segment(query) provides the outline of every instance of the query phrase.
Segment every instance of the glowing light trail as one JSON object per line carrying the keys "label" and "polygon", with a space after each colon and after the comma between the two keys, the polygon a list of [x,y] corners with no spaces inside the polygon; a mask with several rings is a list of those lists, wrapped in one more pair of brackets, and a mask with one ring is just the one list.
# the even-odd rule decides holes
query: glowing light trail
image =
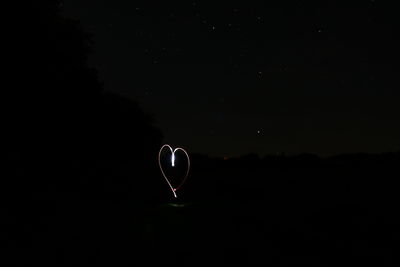
{"label": "glowing light trail", "polygon": [[[173,192],[175,198],[177,198],[176,192],[184,183],[188,176],[190,168],[190,161],[188,153],[182,148],[179,147],[174,149],[169,145],[168,144],[164,144],[160,149],[158,156],[158,161],[160,169],[172,192]],[[168,147],[170,149],[171,153],[171,164],[173,168],[175,165],[175,152],[179,151],[179,150],[183,152],[186,156],[188,163],[187,170],[184,178],[180,184],[175,189],[171,184],[171,183],[167,177],[162,167],[161,162],[161,154],[164,149],[164,148]]]}

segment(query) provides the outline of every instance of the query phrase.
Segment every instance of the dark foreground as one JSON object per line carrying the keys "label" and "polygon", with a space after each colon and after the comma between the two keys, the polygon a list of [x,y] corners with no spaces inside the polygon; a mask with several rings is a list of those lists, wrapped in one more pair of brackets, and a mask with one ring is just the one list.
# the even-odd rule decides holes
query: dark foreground
{"label": "dark foreground", "polygon": [[310,156],[291,158],[274,157],[261,160],[253,157],[225,161],[194,157],[193,172],[175,201],[161,177],[155,173],[139,178],[125,169],[125,174],[108,173],[103,170],[93,171],[74,179],[68,177],[50,182],[31,181],[30,186],[27,176],[21,175],[13,178],[19,181],[3,185],[2,238],[8,246],[3,260],[17,265],[39,263],[60,266],[78,264],[87,266],[92,264],[129,265],[171,264],[189,266],[265,264],[271,266],[288,266],[292,264],[304,264],[308,266],[339,266],[346,263],[357,265],[394,266],[398,265],[397,249],[400,238],[400,217],[398,211],[399,199],[398,195],[399,159],[395,154],[373,156],[357,155],[323,160]]}

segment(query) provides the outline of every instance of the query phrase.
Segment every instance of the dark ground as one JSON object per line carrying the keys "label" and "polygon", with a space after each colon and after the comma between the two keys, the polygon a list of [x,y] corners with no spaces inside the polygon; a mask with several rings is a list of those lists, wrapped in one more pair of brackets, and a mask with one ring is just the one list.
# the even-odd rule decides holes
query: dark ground
{"label": "dark ground", "polygon": [[357,265],[371,264],[382,266],[395,266],[399,263],[397,253],[400,219],[397,211],[399,202],[397,177],[400,158],[398,154],[366,155],[361,154],[322,159],[309,155],[295,157],[272,157],[261,160],[252,156],[224,161],[193,155],[193,172],[175,200],[160,174],[137,174],[133,169],[121,175],[116,173],[129,168],[129,163],[107,172],[105,162],[99,163],[100,167],[77,179],[66,177],[67,181],[74,179],[74,185],[68,189],[56,183],[44,184],[27,188],[21,181],[14,184],[12,195],[7,187],[6,208],[3,212],[4,235],[8,249],[5,257],[15,264],[35,262],[65,265],[79,263],[84,265],[97,264],[164,264],[169,263],[196,266],[246,264],[254,263],[281,266],[304,264],[308,266],[337,266],[346,263]]}

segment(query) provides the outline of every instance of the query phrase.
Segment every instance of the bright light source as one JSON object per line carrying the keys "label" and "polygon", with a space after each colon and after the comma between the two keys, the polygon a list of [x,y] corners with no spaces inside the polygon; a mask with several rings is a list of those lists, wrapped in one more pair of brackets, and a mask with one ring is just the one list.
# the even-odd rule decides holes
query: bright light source
{"label": "bright light source", "polygon": [[[172,147],[167,144],[164,144],[160,149],[158,157],[159,166],[162,173],[170,188],[173,193],[175,198],[177,198],[176,192],[184,183],[188,176],[190,168],[190,160],[187,152],[182,148],[177,147],[179,148],[172,149]],[[182,181],[178,186],[174,188],[171,184],[170,180],[167,177],[162,167],[161,162],[161,154],[165,147],[167,147],[170,149],[171,153],[171,163],[173,168],[175,165],[175,152],[179,150],[181,150],[186,156],[188,164],[187,169],[185,176]]]}

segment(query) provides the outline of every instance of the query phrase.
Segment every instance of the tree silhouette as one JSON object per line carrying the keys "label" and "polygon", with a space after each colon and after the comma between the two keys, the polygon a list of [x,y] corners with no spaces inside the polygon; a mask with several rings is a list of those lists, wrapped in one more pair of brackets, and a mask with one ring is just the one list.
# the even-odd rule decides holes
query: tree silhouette
{"label": "tree silhouette", "polygon": [[[78,22],[60,16],[60,1],[49,0],[27,4],[24,9],[15,7],[16,23],[8,25],[14,46],[10,53],[12,60],[9,67],[11,82],[3,95],[5,112],[3,124],[4,143],[3,152],[7,158],[7,172],[1,184],[1,193],[4,198],[6,222],[14,222],[8,227],[7,242],[11,258],[21,258],[13,253],[29,255],[34,259],[47,260],[54,263],[56,250],[74,246],[69,260],[82,256],[87,247],[92,251],[109,249],[113,242],[110,236],[99,242],[96,232],[102,229],[104,237],[119,230],[127,235],[123,222],[129,223],[131,214],[125,212],[136,201],[144,203],[152,197],[157,151],[161,143],[162,133],[153,126],[153,117],[142,111],[138,104],[128,99],[105,92],[95,70],[87,65],[87,59],[91,49],[91,37],[83,32]],[[74,244],[74,234],[87,243]],[[24,249],[18,246],[26,243]]]}
{"label": "tree silhouette", "polygon": [[[65,157],[94,156],[100,156],[99,151],[111,150],[101,157],[115,157],[121,152],[125,157],[142,158],[154,152],[161,140],[161,134],[152,125],[153,121],[150,116],[142,111],[137,104],[122,97],[104,93],[103,86],[99,81],[95,70],[87,65],[87,59],[90,52],[91,40],[90,36],[84,33],[78,22],[63,17],[59,14],[61,1],[42,1],[32,5],[24,16],[19,18],[19,24],[13,28],[20,37],[23,47],[16,52],[15,59],[18,63],[17,67],[13,73],[16,77],[7,95],[6,102],[6,108],[9,113],[7,124],[7,134],[9,141],[9,155],[23,154],[31,158],[43,156],[57,155]],[[137,152],[127,153],[134,148]]]}

